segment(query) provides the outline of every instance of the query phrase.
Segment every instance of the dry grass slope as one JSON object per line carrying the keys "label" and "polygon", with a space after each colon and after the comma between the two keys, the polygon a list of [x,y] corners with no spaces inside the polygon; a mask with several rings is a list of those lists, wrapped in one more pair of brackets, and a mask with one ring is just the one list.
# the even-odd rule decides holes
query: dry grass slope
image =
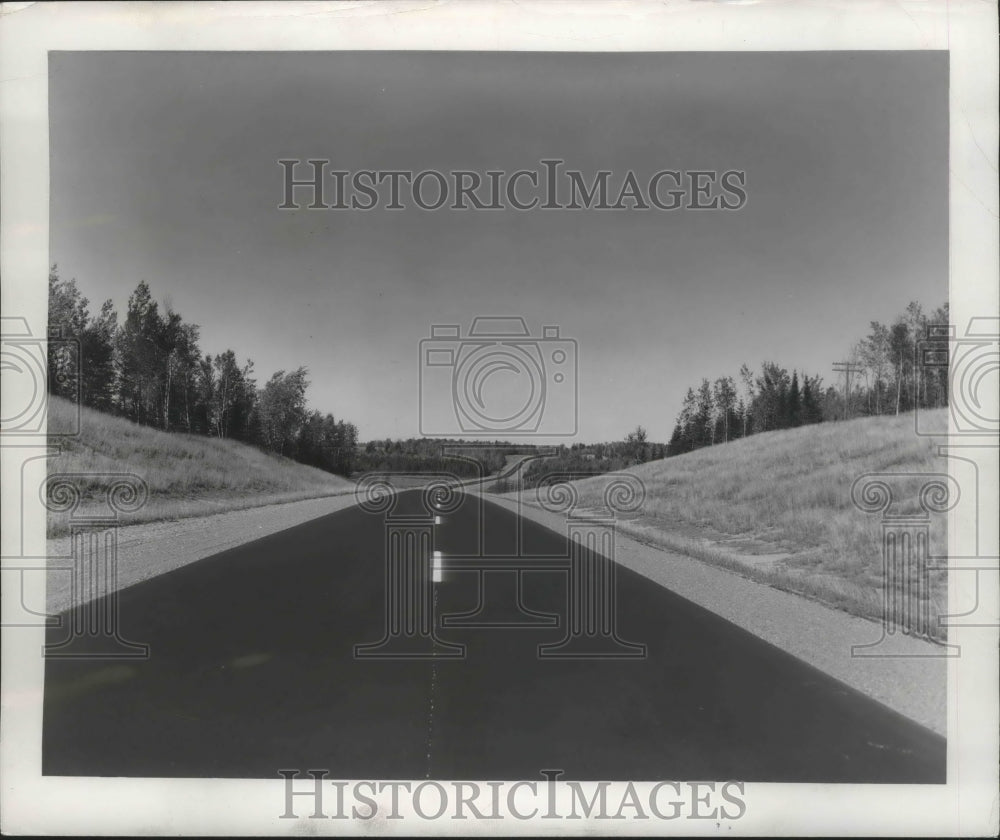
{"label": "dry grass slope", "polygon": [[[169,434],[82,407],[79,436],[65,438],[61,453],[50,461],[49,473],[133,473],[144,479],[149,489],[149,500],[143,508],[126,519],[128,524],[193,516],[352,492],[354,482],[235,441],[175,433]],[[50,434],[71,429],[76,406],[56,397],[50,401],[48,419]],[[97,509],[105,483],[84,480],[77,483],[84,497],[83,509]],[[49,536],[58,536],[67,532],[66,516],[52,515],[49,522]]]}
{"label": "dry grass slope", "polygon": [[[622,530],[642,540],[731,568],[741,574],[827,602],[854,614],[879,619],[882,613],[881,525],[879,516],[862,512],[853,506],[849,492],[855,479],[868,472],[917,473],[948,472],[945,460],[935,454],[947,431],[947,409],[929,413],[941,438],[916,436],[913,416],[866,418],[768,433],[630,469],[646,486],[647,498],[641,514],[622,523]],[[577,488],[582,505],[599,507],[607,480],[599,477],[580,481]],[[942,573],[931,573],[932,618],[944,612],[946,579]],[[931,518],[931,552],[946,553],[946,516],[936,515]],[[924,480],[916,477],[903,481],[903,512],[918,512],[917,494]]]}

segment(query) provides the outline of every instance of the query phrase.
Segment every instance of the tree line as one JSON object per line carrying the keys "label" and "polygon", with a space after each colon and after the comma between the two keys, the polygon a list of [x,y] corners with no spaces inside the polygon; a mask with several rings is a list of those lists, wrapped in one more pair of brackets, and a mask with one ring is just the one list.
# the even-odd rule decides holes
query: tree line
{"label": "tree line", "polygon": [[775,362],[762,363],[759,373],[754,372],[745,363],[739,371],[739,386],[732,376],[721,377],[710,383],[708,379],[703,379],[698,389],[688,388],[667,447],[667,456],[682,454],[702,447],[726,442],[758,433],[821,422],[824,418],[821,403],[821,377],[803,374],[800,380],[798,370],[789,371]]}
{"label": "tree line", "polygon": [[[950,320],[949,303],[945,302],[927,315],[919,302],[913,301],[890,325],[872,320],[868,334],[851,347],[848,362],[854,369],[849,388],[845,386],[839,407],[843,416],[896,414],[921,408],[940,408],[948,405],[948,345],[945,336]],[[931,354],[932,360],[924,360],[922,350],[933,348],[943,352]]]}
{"label": "tree line", "polygon": [[[872,320],[869,334],[853,345],[846,361],[845,379],[842,389],[830,384],[824,391],[822,379],[766,361],[757,373],[743,363],[737,378],[723,376],[712,382],[704,378],[697,389],[689,386],[665,452],[667,457],[763,432],[864,415],[875,415],[946,406],[948,398],[947,340],[932,337],[946,334],[950,312],[947,301],[927,316],[915,300],[889,326]],[[928,345],[945,351],[934,355],[935,365],[925,364],[922,354]]]}
{"label": "tree line", "polygon": [[359,431],[354,424],[308,407],[306,395],[309,384],[307,367],[276,371],[259,387],[252,360],[240,361],[232,349],[216,354],[202,353],[198,325],[186,322],[168,301],[161,309],[145,280],[139,283],[129,298],[122,323],[110,299],[92,314],[89,300],[82,295],[75,280],[63,279],[54,265],[49,274],[49,326],[61,328],[63,341],[48,343],[48,388],[54,395],[79,398],[83,405],[165,431],[232,438],[331,472],[348,476],[354,469]]}
{"label": "tree line", "polygon": [[531,451],[531,447],[518,446],[496,441],[491,445],[483,442],[466,442],[460,439],[436,439],[414,438],[399,441],[388,438],[382,440],[370,440],[362,447],[357,456],[357,467],[359,472],[399,472],[404,473],[437,472],[449,473],[464,478],[476,478],[498,472],[504,467],[508,455]]}
{"label": "tree line", "polygon": [[596,475],[617,471],[653,460],[665,458],[667,449],[666,445],[649,441],[647,430],[640,424],[622,440],[590,444],[580,443],[557,446],[553,454],[541,460],[532,461],[522,470],[517,478],[504,479],[496,482],[493,488],[494,492],[508,492],[517,489],[530,489],[536,487],[549,475],[556,474],[583,476]]}
{"label": "tree line", "polygon": [[[308,372],[305,366],[276,372],[259,386],[252,360],[240,361],[232,349],[216,354],[202,352],[198,325],[184,321],[168,301],[161,308],[144,280],[131,293],[122,322],[109,299],[94,313],[74,280],[63,279],[54,265],[49,276],[49,326],[60,328],[65,341],[48,343],[48,388],[55,395],[79,398],[84,405],[167,431],[232,438],[340,475],[371,471],[446,471],[469,477],[480,473],[475,464],[442,455],[442,444],[462,442],[417,439],[370,441],[361,449],[355,424],[307,407]],[[950,314],[947,301],[928,315],[915,300],[889,325],[872,320],[868,334],[852,346],[846,360],[849,373],[841,385],[823,386],[822,378],[766,361],[757,372],[744,363],[736,377],[725,376],[688,388],[668,444],[652,443],[641,425],[621,441],[560,447],[554,459],[530,465],[524,476],[528,485],[556,467],[567,472],[603,473],[768,431],[863,415],[879,415],[948,405],[947,338],[941,338],[935,366],[923,362],[928,335],[945,336]],[[496,473],[519,447],[498,440],[492,447],[471,450],[486,474]]]}

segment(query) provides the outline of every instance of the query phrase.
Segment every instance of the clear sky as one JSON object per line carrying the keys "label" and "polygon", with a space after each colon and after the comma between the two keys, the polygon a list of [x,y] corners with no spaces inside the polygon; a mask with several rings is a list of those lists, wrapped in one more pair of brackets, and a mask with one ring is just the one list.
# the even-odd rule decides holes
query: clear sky
{"label": "clear sky", "polygon": [[[533,334],[552,323],[579,343],[580,441],[619,439],[641,422],[656,440],[667,440],[687,386],[769,360],[834,379],[830,367],[865,333],[870,319],[889,320],[915,298],[931,309],[947,298],[948,64],[945,52],[596,54],[524,53],[117,53],[50,54],[51,257],[94,304],[111,296],[120,312],[140,279],[202,329],[202,351],[233,350],[255,362],[259,382],[278,369],[309,366],[311,405],[357,423],[362,439],[418,435],[418,343],[436,322],[469,325],[475,315],[523,314]],[[745,170],[748,202],[740,211],[576,211],[282,211],[282,158],[325,158],[337,169],[536,170],[542,158],[561,157],[571,169],[650,175],[659,169]]]}

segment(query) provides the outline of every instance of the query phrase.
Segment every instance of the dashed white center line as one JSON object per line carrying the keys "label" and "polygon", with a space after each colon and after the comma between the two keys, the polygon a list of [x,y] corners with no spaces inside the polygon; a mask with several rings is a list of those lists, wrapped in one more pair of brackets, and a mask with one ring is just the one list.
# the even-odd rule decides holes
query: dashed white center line
{"label": "dashed white center line", "polygon": [[[428,723],[426,747],[426,778],[431,779],[431,767],[433,747],[435,699],[437,680],[436,661],[431,661],[431,675],[428,712]],[[432,556],[432,583],[443,582],[443,564],[442,551],[434,550]],[[433,593],[433,608],[432,615],[437,616],[438,589],[434,588]],[[441,517],[436,515],[433,520],[435,525],[441,525]]]}
{"label": "dashed white center line", "polygon": [[[442,552],[435,550],[433,553],[432,576],[432,582],[443,582],[443,569]],[[439,515],[434,515],[434,525],[442,525],[442,517]]]}
{"label": "dashed white center line", "polygon": [[[433,749],[435,700],[437,681],[436,661],[431,660],[431,675],[429,693],[426,750],[426,767],[425,778],[430,779],[431,775],[432,755]],[[435,587],[433,591],[433,613],[437,614],[438,591]]]}

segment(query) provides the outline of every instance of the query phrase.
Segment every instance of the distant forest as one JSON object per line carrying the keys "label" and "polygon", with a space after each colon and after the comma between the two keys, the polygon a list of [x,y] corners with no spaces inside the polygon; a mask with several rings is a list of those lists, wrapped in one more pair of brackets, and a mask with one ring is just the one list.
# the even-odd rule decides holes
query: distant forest
{"label": "distant forest", "polygon": [[[49,274],[49,326],[60,329],[62,339],[48,342],[48,386],[51,393],[82,401],[83,405],[167,431],[232,438],[345,477],[367,471],[448,471],[467,478],[499,471],[508,455],[525,449],[502,441],[476,451],[475,462],[444,456],[443,446],[462,442],[429,439],[372,440],[360,446],[358,428],[348,420],[308,408],[306,394],[309,384],[307,367],[278,371],[259,384],[251,359],[240,361],[232,348],[213,355],[199,347],[199,326],[188,322],[168,304],[160,308],[145,281],[136,285],[121,321],[110,299],[94,313],[74,280],[63,279],[54,265]],[[869,333],[848,350],[849,374],[841,385],[824,386],[820,377],[765,361],[757,372],[744,363],[737,377],[724,376],[688,389],[668,443],[651,443],[640,425],[623,440],[558,448],[556,457],[533,462],[523,478],[529,487],[551,471],[601,473],[764,432],[863,415],[877,415],[947,405],[947,352],[938,355],[944,364],[932,367],[920,363],[920,351],[929,327],[949,324],[947,302],[926,316],[920,304],[913,302],[889,325],[871,321]]]}
{"label": "distant forest", "polygon": [[[832,384],[823,390],[821,378],[785,368],[774,362],[764,362],[757,373],[744,364],[739,371],[738,382],[728,375],[711,382],[704,378],[697,389],[689,387],[665,453],[669,456],[763,432],[858,416],[893,414],[917,409],[947,406],[948,395],[947,352],[936,357],[946,364],[925,365],[921,361],[921,343],[928,341],[927,335],[943,335],[950,319],[947,301],[927,316],[920,303],[913,301],[889,326],[872,320],[869,333],[849,349],[842,388]],[[948,342],[937,340],[946,352]]]}
{"label": "distant forest", "polygon": [[443,447],[463,442],[437,439],[373,440],[360,446],[358,429],[352,422],[309,408],[306,395],[309,384],[307,367],[276,371],[260,385],[251,359],[241,361],[231,348],[216,354],[202,351],[198,325],[188,322],[168,304],[159,306],[145,280],[130,294],[124,318],[120,319],[111,300],[106,300],[95,314],[74,279],[63,279],[54,264],[49,275],[48,323],[61,332],[61,339],[48,344],[48,389],[53,394],[77,400],[85,406],[166,431],[234,439],[342,476],[368,472],[446,472],[469,478],[499,471],[509,454],[525,448],[499,442],[495,449],[480,443],[461,459],[442,455]]}
{"label": "distant forest", "polygon": [[[646,430],[639,425],[622,441],[560,447],[554,457],[530,463],[520,481],[521,488],[534,487],[551,473],[600,474],[769,431],[855,417],[898,413],[921,408],[943,407],[948,404],[947,339],[927,339],[927,335],[945,335],[950,316],[947,302],[926,316],[920,304],[912,301],[890,326],[872,320],[868,334],[849,349],[845,358],[848,374],[842,382],[823,387],[822,378],[767,361],[756,372],[744,363],[737,377],[725,376],[688,389],[668,443],[649,442]],[[922,364],[922,350],[933,350],[934,365]],[[515,490],[513,481],[498,481],[496,491]]]}
{"label": "distant forest", "polygon": [[276,371],[259,386],[251,360],[240,361],[232,348],[216,354],[204,352],[199,344],[199,326],[187,322],[168,304],[161,309],[146,282],[140,282],[129,298],[126,312],[120,322],[111,300],[106,300],[95,314],[73,280],[62,279],[55,265],[49,275],[49,326],[61,329],[63,341],[49,341],[48,386],[51,393],[80,400],[83,405],[166,431],[215,436],[242,441],[330,472],[348,475],[355,469],[359,431],[352,422],[307,408],[306,392],[309,384],[307,368]]}

